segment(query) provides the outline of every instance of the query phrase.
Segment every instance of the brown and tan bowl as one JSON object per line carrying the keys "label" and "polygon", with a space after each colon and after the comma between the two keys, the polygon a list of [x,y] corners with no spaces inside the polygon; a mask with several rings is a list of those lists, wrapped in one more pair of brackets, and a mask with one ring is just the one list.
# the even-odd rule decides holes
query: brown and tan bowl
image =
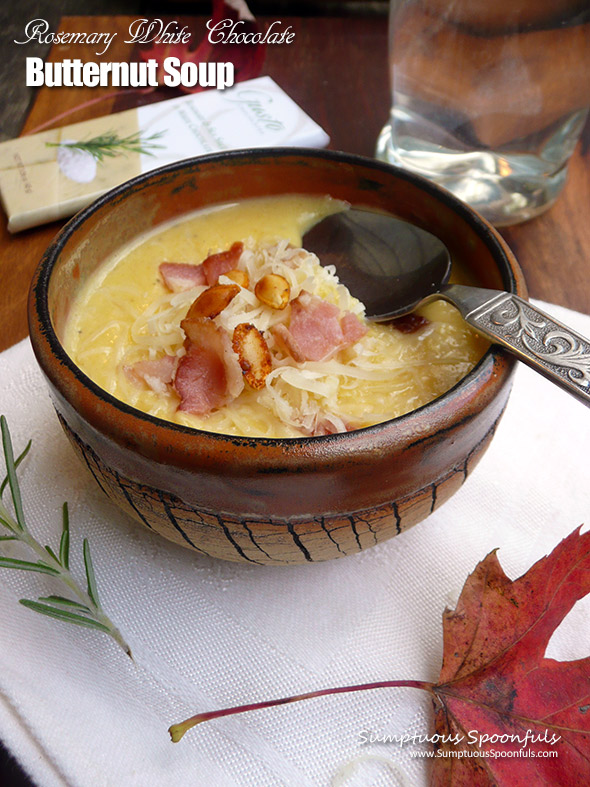
{"label": "brown and tan bowl", "polygon": [[222,559],[263,564],[289,564],[331,559],[357,553],[400,533],[429,515],[461,486],[489,444],[508,398],[514,362],[497,348],[490,349],[471,373],[445,395],[405,416],[366,429],[329,436],[276,440],[224,436],[182,427],[145,414],[114,399],[85,376],[68,357],[60,341],[69,310],[82,284],[104,259],[142,233],[198,208],[257,196],[290,193],[329,195],[352,203],[387,210],[440,236],[454,258],[472,271],[483,285],[527,295],[522,275],[511,252],[493,228],[455,198],[423,180],[379,162],[328,152],[282,149],[225,153],[182,162],[136,178],[105,195],[67,224],[45,253],[32,283],[29,307],[31,340],[40,365],[47,378],[57,415],[75,450],[106,494],[142,525],[183,546]]}

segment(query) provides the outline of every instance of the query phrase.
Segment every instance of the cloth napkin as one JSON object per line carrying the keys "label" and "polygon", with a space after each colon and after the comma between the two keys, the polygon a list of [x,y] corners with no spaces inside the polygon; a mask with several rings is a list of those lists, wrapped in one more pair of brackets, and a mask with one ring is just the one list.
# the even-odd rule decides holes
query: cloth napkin
{"label": "cloth napkin", "polygon": [[[132,646],[134,663],[106,635],[40,616],[19,604],[18,599],[60,592],[51,577],[0,569],[0,736],[40,787],[142,787],[193,786],[384,787],[426,784],[429,763],[411,756],[420,747],[373,740],[387,735],[428,734],[431,714],[429,696],[415,689],[390,689],[332,696],[211,721],[188,732],[179,744],[170,743],[167,727],[195,713],[328,687],[391,679],[437,680],[442,656],[441,616],[445,606],[454,607],[464,582],[477,563],[496,546],[505,571],[515,579],[579,525],[590,520],[588,485],[589,410],[580,403],[521,364],[509,404],[488,451],[460,491],[425,521],[399,537],[359,555],[325,563],[288,567],[263,567],[214,561],[169,543],[128,520],[106,498],[73,453],[58,424],[27,339],[0,355],[0,411],[7,416],[17,453],[31,436],[34,446],[19,471],[29,528],[45,543],[58,546],[61,503],[70,501],[73,570],[82,578],[81,543],[85,536],[90,540],[102,605]],[[579,602],[552,638],[546,655],[566,660],[590,654],[589,598]],[[590,335],[590,317],[546,304],[545,309],[583,334]]]}

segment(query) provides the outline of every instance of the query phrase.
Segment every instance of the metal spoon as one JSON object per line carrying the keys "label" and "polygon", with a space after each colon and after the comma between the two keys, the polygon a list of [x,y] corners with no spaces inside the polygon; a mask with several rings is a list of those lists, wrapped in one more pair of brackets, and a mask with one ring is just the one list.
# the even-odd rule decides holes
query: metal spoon
{"label": "metal spoon", "polygon": [[407,222],[379,213],[353,209],[324,218],[307,232],[303,240],[304,247],[318,255],[324,265],[333,264],[342,283],[365,304],[368,320],[383,321],[408,313],[418,306],[435,298],[443,298],[454,305],[468,324],[493,343],[499,344],[527,364],[586,404],[590,406],[590,341],[514,294],[506,292],[447,283],[450,275],[451,261],[448,250],[440,240],[433,235]]}

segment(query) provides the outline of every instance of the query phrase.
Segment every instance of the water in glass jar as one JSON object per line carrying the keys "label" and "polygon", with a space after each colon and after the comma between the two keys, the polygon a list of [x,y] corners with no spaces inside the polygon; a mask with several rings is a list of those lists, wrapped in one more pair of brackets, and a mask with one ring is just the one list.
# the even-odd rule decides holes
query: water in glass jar
{"label": "water in glass jar", "polygon": [[587,74],[590,67],[590,24],[587,3],[576,0],[511,0],[508,7],[500,0],[492,7],[487,0],[458,0],[455,4],[441,0],[392,0],[390,22],[390,59],[392,106],[389,123],[383,128],[377,144],[377,157],[422,175],[451,190],[497,226],[515,224],[543,212],[555,201],[565,182],[568,162],[586,120],[590,96]]}

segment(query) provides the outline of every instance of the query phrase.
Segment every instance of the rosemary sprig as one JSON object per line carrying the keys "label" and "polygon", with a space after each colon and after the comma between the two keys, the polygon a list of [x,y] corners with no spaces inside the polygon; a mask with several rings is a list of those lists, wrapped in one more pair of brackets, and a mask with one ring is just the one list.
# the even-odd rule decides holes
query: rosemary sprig
{"label": "rosemary sprig", "polygon": [[165,132],[158,132],[142,139],[141,132],[136,132],[126,137],[119,137],[115,131],[109,131],[86,140],[59,143],[47,142],[45,146],[54,147],[71,148],[89,153],[99,163],[103,161],[105,157],[115,157],[119,155],[124,155],[129,152],[135,152],[153,156],[153,149],[160,148],[164,145],[155,144],[154,140],[161,138]]}
{"label": "rosemary sprig", "polygon": [[[88,539],[83,540],[83,552],[87,590],[82,588],[69,570],[70,536],[68,506],[64,502],[62,512],[62,530],[58,554],[49,546],[44,546],[34,538],[28,529],[25,520],[20,489],[16,470],[30,449],[31,441],[15,460],[8,425],[5,416],[0,416],[2,443],[7,475],[0,485],[0,541],[18,541],[26,545],[37,557],[36,561],[11,558],[0,555],[0,568],[9,568],[47,574],[62,582],[75,598],[71,599],[60,595],[41,596],[37,601],[22,598],[19,603],[37,612],[70,623],[95,629],[110,635],[131,658],[131,651],[119,631],[102,610],[100,605]],[[14,512],[13,517],[2,501],[2,495],[9,485]]]}

